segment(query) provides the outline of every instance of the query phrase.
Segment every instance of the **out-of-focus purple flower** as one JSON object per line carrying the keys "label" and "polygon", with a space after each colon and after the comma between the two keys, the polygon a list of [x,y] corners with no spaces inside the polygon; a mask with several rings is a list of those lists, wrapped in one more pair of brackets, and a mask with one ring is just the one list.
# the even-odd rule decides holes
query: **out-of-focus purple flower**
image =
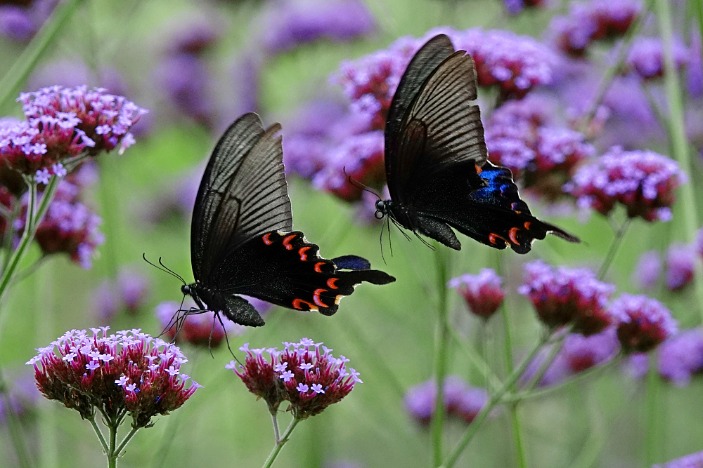
{"label": "out-of-focus purple flower", "polygon": [[142,308],[150,292],[150,286],[148,278],[141,274],[131,269],[122,269],[118,274],[116,280],[106,280],[101,283],[93,294],[93,305],[97,315],[99,316],[103,323],[109,323],[119,311],[125,311],[132,316]]}
{"label": "out-of-focus purple flower", "polygon": [[703,451],[689,454],[679,458],[671,460],[667,462],[653,465],[652,468],[703,468]]}
{"label": "out-of-focus purple flower", "polygon": [[[649,80],[662,77],[664,72],[664,53],[661,38],[655,37],[640,37],[634,41],[625,62],[625,71],[631,71],[644,80]],[[680,41],[676,41],[673,45],[673,57],[676,68],[680,70],[688,64],[690,53]]]}
{"label": "out-of-focus purple flower", "polygon": [[239,349],[247,354],[243,366],[233,361],[225,367],[232,370],[242,381],[250,392],[266,401],[271,412],[275,412],[283,401],[288,401],[295,419],[305,419],[320,413],[330,405],[339,402],[351,392],[357,383],[362,383],[358,373],[352,368],[347,368],[348,359],[343,356],[337,358],[330,354],[332,350],[308,338],[304,338],[298,343],[285,342],[283,351],[275,348],[259,349],[250,349],[247,343]]}
{"label": "out-of-focus purple flower", "polygon": [[5,2],[11,4],[5,5],[0,5],[0,34],[12,40],[20,42],[27,41],[32,38],[42,25],[46,19],[50,16],[59,0],[29,0],[22,2]]}
{"label": "out-of-focus purple flower", "polygon": [[614,327],[610,327],[600,333],[589,336],[583,336],[579,334],[569,334],[558,357],[564,360],[570,372],[574,374],[581,372],[608,361],[616,355],[619,349],[619,344],[616,336]]}
{"label": "out-of-focus purple flower", "polygon": [[[488,401],[488,393],[483,389],[469,386],[464,380],[457,376],[447,376],[443,383],[445,411],[448,416],[456,418],[470,424],[476,416]],[[407,411],[414,420],[424,426],[428,426],[434,414],[436,391],[436,383],[433,379],[409,388],[404,398],[404,403]]]}
{"label": "out-of-focus purple flower", "polygon": [[[169,301],[158,304],[155,309],[156,315],[166,336],[180,344],[188,343],[197,347],[217,348],[229,336],[241,335],[247,328],[227,320],[221,321],[210,311],[186,315],[181,324],[176,324],[174,318],[178,315],[179,302]],[[182,307],[186,310],[196,306],[188,297]]]}
{"label": "out-of-focus purple flower", "polygon": [[516,15],[522,12],[523,10],[528,9],[538,8],[546,6],[548,0],[504,0],[504,5],[507,12],[512,15]]}
{"label": "out-of-focus purple flower", "polygon": [[658,367],[659,374],[665,379],[672,382],[674,385],[681,386],[687,385],[693,375],[703,372],[703,332],[700,328],[696,328],[683,331],[668,339],[662,343],[659,349],[658,356],[659,360]]}
{"label": "out-of-focus purple flower", "polygon": [[208,17],[197,17],[191,18],[174,28],[174,32],[167,47],[170,54],[177,55],[181,54],[198,55],[213,47],[216,42],[221,38],[222,34],[221,26],[218,22],[218,18]]}
{"label": "out-of-focus purple flower", "polygon": [[688,245],[675,244],[669,247],[667,252],[665,264],[666,266],[666,271],[665,275],[667,288],[672,291],[680,291],[692,282],[694,277],[696,256],[694,249]]}
{"label": "out-of-focus purple flower", "polygon": [[34,377],[32,374],[23,372],[22,374],[16,377],[12,378],[11,383],[0,395],[0,425],[4,424],[10,411],[20,418],[29,414],[41,396],[34,381]]}
{"label": "out-of-focus purple flower", "polygon": [[275,54],[284,52],[300,45],[322,39],[338,41],[345,41],[369,34],[376,30],[375,20],[363,1],[356,0],[285,0],[270,5],[263,18],[263,25],[260,29],[263,34],[262,41],[264,49],[268,54]]}
{"label": "out-of-focus purple flower", "polygon": [[665,306],[656,300],[645,296],[624,294],[610,304],[609,308],[612,314],[618,318],[617,325],[617,336],[624,351],[628,353],[637,352],[648,352],[676,333],[677,325],[670,312]]}
{"label": "out-of-focus purple flower", "polygon": [[572,331],[588,336],[598,333],[615,322],[615,317],[606,306],[607,300],[615,290],[614,286],[597,280],[595,275],[591,270],[582,268],[552,267],[541,261],[533,261],[524,266],[524,284],[518,288],[518,292],[528,297],[532,303],[541,321],[551,328],[572,324]]}
{"label": "out-of-focus purple flower", "polygon": [[657,251],[649,251],[642,254],[640,257],[633,273],[633,280],[639,287],[646,290],[654,288],[659,280],[662,269],[662,261],[660,255]]}
{"label": "out-of-focus purple flower", "polygon": [[360,185],[376,187],[381,186],[385,180],[384,157],[384,141],[383,132],[373,131],[347,137],[340,145],[333,149],[323,169],[315,174],[312,180],[314,186],[327,191],[346,201],[356,201],[361,198],[362,192]]}
{"label": "out-of-focus purple flower", "polygon": [[580,57],[584,55],[589,47],[594,41],[613,38],[624,34],[642,11],[642,6],[640,0],[596,0],[588,2],[575,2],[571,4],[571,8],[567,16],[555,17],[550,26],[552,39],[556,46],[565,53],[573,56]]}
{"label": "out-of-focus purple flower", "polygon": [[124,330],[107,336],[108,327],[91,329],[92,335],[85,330],[71,330],[44,348],[37,349],[39,353],[26,364],[34,366],[37,387],[46,398],[59,401],[69,408],[77,410],[84,419],[93,420],[97,410],[112,420],[121,419],[125,412],[131,416],[133,429],[152,425],[152,418],[159,414],[166,414],[178,408],[189,399],[199,386],[194,380],[187,386],[188,376],[180,373],[180,366],[188,361],[176,346],[143,333],[139,330]]}
{"label": "out-of-focus purple flower", "polygon": [[173,106],[182,113],[208,128],[212,126],[215,118],[214,104],[209,93],[211,86],[211,77],[205,61],[196,55],[188,54],[176,54],[166,56],[159,65],[155,73],[157,79]]}
{"label": "out-of-focus purple flower", "polygon": [[694,249],[697,254],[701,257],[703,257],[703,228],[702,228],[698,230],[695,241],[694,242]]}
{"label": "out-of-focus purple flower", "polygon": [[260,97],[261,75],[265,60],[256,53],[245,53],[236,60],[231,73],[235,98],[233,115],[239,115],[248,112],[258,112],[260,108]]}
{"label": "out-of-focus purple flower", "polygon": [[651,356],[646,353],[632,353],[626,357],[626,358],[623,362],[623,370],[630,378],[638,380],[643,379],[649,371]]}
{"label": "out-of-focus purple flower", "polygon": [[474,314],[486,320],[492,316],[498,309],[503,302],[505,293],[502,287],[502,280],[493,269],[484,268],[476,275],[465,274],[450,280],[448,286],[455,289],[464,299],[470,311]]}
{"label": "out-of-focus purple flower", "polygon": [[553,125],[545,107],[544,99],[536,96],[529,96],[523,100],[508,102],[496,110],[486,125],[486,143],[492,162],[509,168],[516,179],[522,178],[525,188],[553,202],[564,194],[562,187],[571,177],[579,163],[595,154],[593,146],[586,142],[583,134],[567,128]]}
{"label": "out-of-focus purple flower", "polygon": [[[98,230],[101,223],[100,217],[84,204],[77,199],[81,189],[75,185],[66,180],[60,182],[54,198],[49,206],[45,216],[37,228],[34,240],[40,247],[44,255],[60,253],[65,253],[69,255],[72,261],[85,268],[90,268],[95,249],[104,242],[104,235]],[[28,195],[22,198],[22,209],[14,227],[19,237],[23,233],[26,221],[26,211],[28,207]]]}
{"label": "out-of-focus purple flower", "polygon": [[690,35],[689,50],[689,60],[686,72],[687,89],[690,95],[695,98],[700,98],[703,94],[703,44],[702,44],[700,31],[696,30],[692,30]]}
{"label": "out-of-focus purple flower", "polygon": [[625,207],[629,218],[641,217],[647,221],[665,221],[671,218],[671,206],[675,200],[674,190],[685,181],[686,177],[675,161],[651,151],[627,151],[615,146],[593,163],[580,167],[565,189],[577,198],[577,204],[581,207],[588,207],[607,217],[618,202]]}

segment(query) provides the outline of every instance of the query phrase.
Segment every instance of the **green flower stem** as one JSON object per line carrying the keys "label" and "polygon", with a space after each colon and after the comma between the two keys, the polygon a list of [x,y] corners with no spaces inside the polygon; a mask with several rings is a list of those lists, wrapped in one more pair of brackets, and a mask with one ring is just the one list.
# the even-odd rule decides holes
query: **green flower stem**
{"label": "green flower stem", "polygon": [[7,288],[14,275],[21,260],[34,237],[38,226],[46,213],[56,190],[59,180],[56,176],[52,176],[51,180],[44,190],[41,201],[38,208],[34,214],[37,195],[35,182],[30,183],[30,197],[25,228],[18,246],[10,257],[7,266],[3,271],[0,280],[0,303],[2,303],[8,288]]}
{"label": "green flower stem", "polygon": [[560,337],[558,341],[554,343],[546,359],[542,362],[537,370],[524,387],[530,390],[536,386],[543,377],[556,358],[563,347],[567,332]]}
{"label": "green flower stem", "polygon": [[502,400],[508,402],[515,401],[523,401],[529,399],[539,398],[550,395],[567,387],[586,380],[597,374],[604,372],[620,362],[622,355],[618,354],[604,364],[591,367],[577,374],[571,378],[550,386],[536,390],[529,390],[507,395]]}
{"label": "green flower stem", "polygon": [[[680,187],[681,199],[677,207],[682,210],[685,236],[686,242],[692,242],[699,224],[698,214],[699,212],[694,191],[694,181],[690,175],[695,173],[690,149],[685,132],[684,97],[673,54],[674,33],[672,23],[671,5],[667,2],[655,2],[658,24],[663,44],[664,54],[664,82],[669,112],[668,127],[672,156],[689,176],[689,181]],[[699,314],[703,317],[703,308],[699,306],[703,300],[703,281],[701,281],[701,266],[696,261],[696,269],[699,274],[695,274],[693,279]],[[697,1],[698,21],[702,21],[703,8],[700,0]]]}
{"label": "green flower stem", "polygon": [[467,344],[466,340],[457,333],[457,331],[450,327],[448,331],[453,340],[464,352],[464,353],[470,362],[481,375],[487,384],[487,386],[493,390],[496,390],[500,388],[502,384],[498,377],[491,369],[485,359],[481,357],[478,353]]}
{"label": "green flower stem", "polygon": [[444,381],[447,368],[449,335],[448,312],[448,292],[447,283],[449,275],[449,259],[445,247],[436,245],[434,250],[437,275],[437,282],[436,289],[438,294],[437,315],[437,323],[435,335],[435,371],[436,393],[434,405],[435,410],[431,421],[431,436],[433,451],[433,466],[441,466],[443,456],[442,451],[443,429],[445,416],[444,393]]}
{"label": "green flower stem", "polygon": [[108,468],[116,468],[117,464],[117,460],[118,454],[115,449],[116,444],[117,432],[119,426],[115,423],[113,421],[109,421],[108,425],[109,431],[109,438],[107,456],[107,462]]}
{"label": "green flower stem", "polygon": [[277,441],[269,455],[265,461],[263,467],[267,468],[271,467],[281,450],[290,438],[291,434],[297,425],[300,421],[302,420],[294,417],[289,425],[286,429],[282,437]]}
{"label": "green flower stem", "polygon": [[126,446],[131,440],[139,429],[140,428],[134,428],[134,426],[131,430],[124,438],[116,449],[115,452],[117,457],[121,456],[122,453],[126,447]]}
{"label": "green flower stem", "polygon": [[629,227],[631,222],[631,218],[626,218],[617,230],[616,233],[604,260],[599,270],[597,278],[602,281],[614,259],[620,246],[621,246],[627,230]]}
{"label": "green flower stem", "polygon": [[550,335],[544,334],[535,347],[530,352],[526,358],[513,371],[504,382],[502,387],[496,392],[490,396],[489,400],[477,415],[462,436],[460,440],[450,454],[443,467],[449,468],[455,465],[462,453],[471,441],[492,410],[502,401],[503,396],[509,392],[539,351],[550,339]]}
{"label": "green flower stem", "polygon": [[83,0],[64,0],[57,5],[52,15],[14,63],[10,69],[0,80],[0,109],[5,109],[14,99],[24,84],[26,80],[40,59],[62,30],[76,11]]}
{"label": "green flower stem", "polygon": [[272,425],[274,434],[274,443],[278,443],[280,439],[280,431],[278,423],[277,414],[277,410],[273,409],[270,408],[270,412],[272,421]]}
{"label": "green flower stem", "polygon": [[[509,405],[510,421],[513,434],[517,461],[517,466],[521,467],[525,467],[527,463],[520,420],[518,412],[518,401]],[[504,338],[505,363],[508,374],[513,371],[513,356],[512,333],[510,326],[510,318],[507,312],[507,308],[501,305],[500,312],[503,320],[505,340]]]}
{"label": "green flower stem", "polygon": [[107,454],[109,450],[109,448],[106,440],[99,427],[95,421],[95,417],[88,419],[101,444],[105,453]]}
{"label": "green flower stem", "polygon": [[[646,397],[647,402],[646,405],[645,446],[644,453],[645,460],[643,460],[645,466],[653,466],[654,462],[661,458],[659,457],[662,448],[663,436],[661,416],[664,410],[661,399],[660,388],[660,382],[656,365],[650,364],[646,382],[646,388],[647,392]],[[651,362],[656,362],[656,360],[650,357]]]}

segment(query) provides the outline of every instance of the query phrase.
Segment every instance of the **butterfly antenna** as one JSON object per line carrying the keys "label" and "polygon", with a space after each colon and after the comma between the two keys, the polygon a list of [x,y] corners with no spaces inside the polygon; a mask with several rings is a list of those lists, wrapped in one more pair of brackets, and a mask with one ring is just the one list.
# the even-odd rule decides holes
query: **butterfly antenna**
{"label": "butterfly antenna", "polygon": [[160,256],[159,258],[158,265],[147,259],[145,253],[143,253],[143,258],[145,262],[158,269],[176,278],[184,284],[187,284],[183,277],[164,265]]}
{"label": "butterfly antenna", "polygon": [[222,327],[227,347],[230,353],[235,360],[238,364],[242,365],[242,364],[232,350],[231,347],[226,329],[219,313],[215,313],[216,317]]}
{"label": "butterfly antenna", "polygon": [[343,167],[343,172],[347,178],[350,184],[351,184],[357,188],[362,189],[360,190],[365,191],[374,195],[380,200],[381,198],[380,194],[379,194],[364,184],[352,178],[352,176],[347,173],[345,167]]}

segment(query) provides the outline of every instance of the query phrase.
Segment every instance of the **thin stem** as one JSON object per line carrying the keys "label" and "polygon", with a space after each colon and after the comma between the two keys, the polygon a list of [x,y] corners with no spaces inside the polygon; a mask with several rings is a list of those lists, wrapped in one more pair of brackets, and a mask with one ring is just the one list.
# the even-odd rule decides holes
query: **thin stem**
{"label": "thin stem", "polygon": [[277,415],[277,411],[273,409],[270,409],[270,412],[271,416],[274,435],[274,443],[278,443],[280,439],[280,431],[278,423]]}
{"label": "thin stem", "polygon": [[652,466],[657,459],[661,449],[662,436],[660,415],[662,410],[661,406],[660,383],[656,365],[650,365],[647,377],[646,416],[647,420],[645,426],[645,447],[644,454],[645,458],[644,462],[646,466]]}
{"label": "thin stem", "polygon": [[108,464],[108,468],[115,468],[117,464],[117,453],[115,449],[116,445],[117,431],[119,426],[114,421],[110,420],[107,423],[109,430],[109,445],[107,455]]}
{"label": "thin stem", "polygon": [[542,379],[552,364],[563,347],[565,341],[566,333],[559,338],[561,339],[555,343],[552,343],[552,346],[546,359],[542,362],[537,370],[530,379],[525,386],[525,388],[530,389],[534,388]]}
{"label": "thin stem", "polygon": [[450,327],[448,331],[453,340],[463,351],[470,362],[482,376],[489,388],[494,389],[498,388],[503,384],[492,370],[484,358],[480,356],[478,352],[471,348],[466,341],[455,329]]}
{"label": "thin stem", "polygon": [[628,217],[619,227],[598,273],[598,279],[602,280],[607,272],[614,259],[617,252],[623,241],[626,231],[630,225],[632,219]]}
{"label": "thin stem", "polygon": [[139,429],[138,427],[136,428],[132,427],[130,431],[124,438],[119,445],[116,450],[116,458],[120,456],[128,443],[129,443]]}
{"label": "thin stem", "polygon": [[301,420],[294,417],[289,425],[286,429],[282,437],[277,441],[269,455],[265,461],[263,465],[264,468],[269,468],[273,463],[277,457],[283,447],[288,441],[291,434],[297,425]]}
{"label": "thin stem", "polygon": [[443,429],[445,416],[444,393],[444,382],[447,367],[449,334],[448,329],[448,303],[447,284],[449,273],[449,260],[444,248],[436,248],[434,252],[437,272],[437,291],[438,295],[437,316],[437,323],[435,337],[435,372],[436,392],[433,417],[431,421],[431,436],[433,451],[433,465],[439,467],[442,463],[442,449]]}
{"label": "thin stem", "polygon": [[95,421],[95,417],[88,419],[101,444],[103,448],[103,450],[106,454],[109,452],[109,448],[106,440],[99,427]]}
{"label": "thin stem", "polygon": [[10,69],[0,80],[0,109],[5,108],[14,98],[40,59],[75,12],[83,0],[65,0],[57,5],[52,15],[14,63]]}
{"label": "thin stem", "polygon": [[26,250],[36,234],[36,228],[41,222],[48,209],[50,203],[53,198],[59,179],[54,175],[45,189],[39,207],[34,214],[37,195],[36,184],[33,180],[30,184],[30,188],[29,195],[30,197],[25,227],[18,246],[12,254],[6,268],[2,271],[2,278],[0,278],[0,303],[2,303],[9,285]]}
{"label": "thin stem", "polygon": [[492,410],[502,401],[502,397],[510,390],[524,372],[528,365],[532,361],[539,351],[550,339],[550,335],[544,334],[525,359],[513,371],[504,382],[502,387],[494,394],[490,396],[489,400],[486,404],[476,416],[446,460],[443,466],[449,468],[455,465],[458,459],[475,435]]}

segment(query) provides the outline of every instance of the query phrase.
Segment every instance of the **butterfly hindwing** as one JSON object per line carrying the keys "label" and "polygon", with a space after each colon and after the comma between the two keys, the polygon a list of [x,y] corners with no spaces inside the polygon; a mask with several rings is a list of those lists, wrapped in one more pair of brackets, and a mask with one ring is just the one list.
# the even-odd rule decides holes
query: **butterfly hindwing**
{"label": "butterfly hindwing", "polygon": [[340,300],[353,292],[356,285],[363,281],[375,284],[384,284],[394,281],[394,278],[379,270],[371,270],[367,260],[354,256],[339,257],[339,265],[334,261],[320,257],[318,246],[306,241],[302,232],[271,231],[251,239],[237,250],[235,259],[225,259],[212,280],[222,294],[246,294],[288,308],[300,310],[315,310],[325,315],[331,315],[335,313]]}

